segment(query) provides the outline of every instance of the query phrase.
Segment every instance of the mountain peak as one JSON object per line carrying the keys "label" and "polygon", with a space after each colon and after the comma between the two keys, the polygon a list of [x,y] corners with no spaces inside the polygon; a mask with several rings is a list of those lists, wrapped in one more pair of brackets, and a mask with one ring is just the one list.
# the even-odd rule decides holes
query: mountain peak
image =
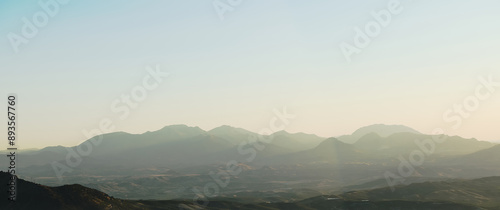
{"label": "mountain peak", "polygon": [[247,133],[251,132],[246,130],[245,129],[231,126],[227,125],[223,125],[212,129],[207,132],[212,133],[230,132],[240,132]]}
{"label": "mountain peak", "polygon": [[228,125],[222,125],[217,127],[212,129],[213,130],[224,130],[228,129],[232,129],[236,128]]}
{"label": "mountain peak", "polygon": [[184,124],[172,124],[174,125],[169,125],[165,126],[159,130],[172,129],[200,129],[200,130],[202,129],[197,126],[193,126],[195,127],[188,126]]}
{"label": "mountain peak", "polygon": [[340,146],[347,145],[347,144],[337,139],[337,138],[332,137],[327,139],[326,139],[320,143],[317,147],[317,148],[326,147],[336,147]]}
{"label": "mountain peak", "polygon": [[289,135],[292,134],[284,130],[280,130],[280,131],[275,132],[271,135]]}
{"label": "mountain peak", "polygon": [[340,140],[346,143],[352,144],[356,142],[363,137],[368,134],[373,133],[377,134],[380,137],[387,137],[397,133],[404,133],[421,134],[421,133],[412,128],[402,125],[396,125],[376,124],[372,124],[374,125],[365,126],[360,128],[355,131],[350,135],[346,135],[339,137]]}
{"label": "mountain peak", "polygon": [[386,137],[396,133],[406,132],[411,133],[421,134],[421,133],[410,127],[402,125],[396,125],[376,124],[372,124],[374,125],[365,126],[360,128],[355,131],[352,135],[361,137],[367,134],[371,133],[375,133],[379,135],[381,137]]}
{"label": "mountain peak", "polygon": [[176,124],[174,125],[169,125],[164,127],[159,130],[151,132],[152,133],[169,133],[186,134],[190,133],[191,134],[201,134],[207,132],[197,126],[195,126],[193,127],[182,124]]}

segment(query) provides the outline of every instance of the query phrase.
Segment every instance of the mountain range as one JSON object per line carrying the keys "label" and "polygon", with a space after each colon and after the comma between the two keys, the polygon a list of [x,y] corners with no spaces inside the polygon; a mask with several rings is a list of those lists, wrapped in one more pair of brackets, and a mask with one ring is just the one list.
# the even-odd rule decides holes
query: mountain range
{"label": "mountain range", "polygon": [[[389,171],[397,175],[403,161],[410,162],[413,154],[424,153],[422,165],[413,165],[414,171],[400,183],[404,185],[429,181],[439,181],[455,179],[469,179],[500,175],[498,164],[500,159],[500,146],[494,143],[456,136],[439,136],[424,134],[403,125],[382,125],[378,124],[361,128],[349,135],[326,138],[311,134],[278,131],[270,135],[261,136],[245,129],[223,126],[206,131],[199,128],[182,125],[167,126],[159,130],[140,134],[131,134],[123,132],[111,133],[96,137],[102,139],[102,143],[93,147],[89,155],[82,155],[79,164],[69,167],[66,159],[86,145],[92,143],[92,138],[75,147],[52,146],[37,150],[21,151],[19,155],[18,173],[21,178],[49,186],[60,186],[66,184],[77,184],[95,189],[121,199],[154,199],[158,200],[189,199],[195,195],[192,188],[201,188],[208,183],[216,182],[211,174],[227,174],[227,164],[232,161],[241,172],[233,176],[221,176],[222,180],[229,180],[228,185],[221,189],[217,198],[233,202],[254,203],[277,202],[298,202],[315,196],[344,193],[349,190],[368,190],[387,186],[385,174]],[[428,154],[416,143],[446,137],[446,141],[434,144],[432,151]],[[63,174],[62,179],[58,178],[53,168],[54,162],[68,166],[71,170]],[[1,161],[0,167],[7,167],[7,161]]]}

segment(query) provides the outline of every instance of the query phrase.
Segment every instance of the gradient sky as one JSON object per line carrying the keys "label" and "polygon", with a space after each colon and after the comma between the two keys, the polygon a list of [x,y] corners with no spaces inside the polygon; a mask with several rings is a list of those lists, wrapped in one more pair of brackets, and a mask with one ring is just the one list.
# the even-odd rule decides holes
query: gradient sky
{"label": "gradient sky", "polygon": [[[10,32],[20,34],[23,17],[31,19],[35,13],[42,10],[37,1],[0,1],[0,95],[5,103],[7,94],[13,92],[19,95],[19,145],[23,148],[38,148],[54,145],[72,146],[86,140],[81,131],[95,129],[102,118],[110,118],[118,131],[140,133],[173,124],[186,124],[208,130],[221,125],[229,125],[255,131],[268,127],[269,121],[273,116],[272,110],[284,107],[297,116],[285,129],[290,132],[305,132],[327,137],[351,133],[359,127],[377,123],[406,125],[428,134],[436,127],[442,127],[447,134],[473,137],[483,140],[500,140],[500,134],[497,127],[500,123],[500,88],[488,99],[480,102],[480,107],[457,129],[451,129],[453,123],[444,122],[442,116],[444,112],[474,93],[475,87],[480,84],[477,77],[491,75],[500,82],[500,12],[500,1],[492,0],[470,1],[400,1],[403,9],[377,37],[348,63],[338,47],[341,42],[353,43],[354,27],[362,27],[374,18],[369,13],[387,8],[388,0],[360,1],[246,0],[225,15],[225,20],[221,22],[210,0],[148,1],[89,0],[85,1],[70,1],[32,38],[15,53],[7,37]],[[147,73],[144,67],[157,64],[172,75],[156,89],[124,120],[110,110],[110,103],[139,84]],[[0,130],[0,135],[6,136],[6,128]],[[1,112],[0,117],[6,119],[6,112]]]}

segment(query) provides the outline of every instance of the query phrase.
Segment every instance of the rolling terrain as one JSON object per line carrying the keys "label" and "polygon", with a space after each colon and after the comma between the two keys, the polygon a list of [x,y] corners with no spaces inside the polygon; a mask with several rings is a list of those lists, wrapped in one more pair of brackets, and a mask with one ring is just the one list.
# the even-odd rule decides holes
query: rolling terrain
{"label": "rolling terrain", "polygon": [[[75,210],[86,209],[106,210],[119,209],[143,209],[150,210],[173,209],[199,209],[203,208],[210,209],[336,209],[340,210],[369,209],[419,209],[461,210],[500,209],[499,189],[500,177],[490,177],[473,180],[457,180],[445,182],[428,182],[397,187],[394,193],[388,188],[360,191],[352,191],[336,195],[321,195],[294,202],[260,202],[246,203],[235,200],[228,200],[214,199],[203,205],[187,200],[126,200],[115,198],[99,191],[76,184],[56,187],[50,187],[18,179],[17,202],[12,202],[2,199],[0,205],[0,209],[71,209]],[[0,171],[0,180],[5,183],[10,178],[10,174]],[[7,191],[6,187],[2,184],[0,191]]]}

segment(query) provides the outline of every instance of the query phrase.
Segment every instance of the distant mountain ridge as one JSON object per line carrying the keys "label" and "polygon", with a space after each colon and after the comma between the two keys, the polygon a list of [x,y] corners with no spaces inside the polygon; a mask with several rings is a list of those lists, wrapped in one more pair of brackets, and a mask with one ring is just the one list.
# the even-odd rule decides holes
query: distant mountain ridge
{"label": "distant mountain ridge", "polygon": [[364,136],[371,133],[375,133],[381,137],[387,137],[393,134],[398,133],[408,133],[421,134],[421,133],[412,128],[402,125],[391,125],[379,124],[375,124],[373,125],[365,126],[360,128],[355,131],[350,135],[345,135],[338,137],[338,139],[346,143],[352,144],[354,143]]}
{"label": "distant mountain ridge", "polygon": [[[244,129],[227,126],[220,126],[209,131],[205,131],[198,127],[192,127],[184,125],[176,125],[166,126],[160,130],[138,134],[131,134],[123,132],[110,133],[101,135],[102,141],[98,146],[93,147],[91,154],[85,158],[88,165],[84,165],[80,167],[91,167],[92,162],[117,166],[122,165],[126,162],[127,167],[175,167],[184,165],[188,167],[198,164],[211,164],[225,162],[227,158],[242,159],[247,156],[237,153],[241,150],[253,145],[255,152],[261,153],[258,159],[290,155],[301,157],[309,150],[312,154],[304,156],[319,158],[324,156],[323,161],[335,157],[339,160],[359,160],[363,158],[370,159],[369,155],[383,157],[392,157],[410,152],[418,147],[414,144],[415,139],[428,139],[432,136],[422,134],[415,130],[405,126],[377,124],[360,128],[351,135],[328,139],[311,134],[299,133],[289,133],[285,131],[278,131],[264,138],[273,140],[268,144],[261,142],[267,150],[262,151],[253,144],[259,141],[258,134]],[[22,167],[48,164],[54,161],[64,161],[67,156],[69,149],[75,151],[92,140],[88,140],[78,146],[66,148],[61,146],[55,147],[49,147],[36,151],[26,152]],[[491,147],[493,143],[478,141],[474,139],[465,139],[458,137],[449,137],[448,141],[437,147],[436,154],[467,154]],[[355,143],[351,144],[345,140],[356,138]],[[288,159],[291,164],[293,160],[304,162],[294,157]],[[331,146],[326,146],[328,141]],[[118,156],[123,158],[113,158]]]}

